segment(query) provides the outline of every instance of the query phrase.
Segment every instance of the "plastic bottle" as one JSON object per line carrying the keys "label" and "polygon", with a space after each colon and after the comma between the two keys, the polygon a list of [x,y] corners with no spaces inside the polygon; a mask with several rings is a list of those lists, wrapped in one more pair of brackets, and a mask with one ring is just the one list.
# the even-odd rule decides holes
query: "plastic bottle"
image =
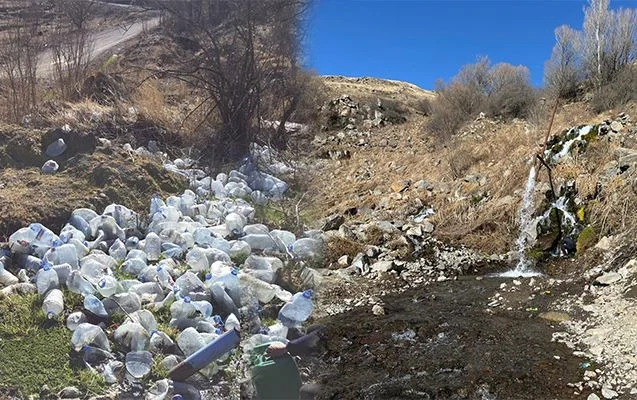
{"label": "plastic bottle", "polygon": [[79,239],[73,238],[69,240],[69,244],[71,244],[75,247],[77,256],[80,259],[88,254],[90,250],[86,241],[80,241]]}
{"label": "plastic bottle", "polygon": [[279,246],[279,251],[285,252],[289,245],[293,244],[297,240],[295,235],[289,231],[281,230],[272,230],[270,233],[271,236],[275,238],[275,240]]}
{"label": "plastic bottle", "polygon": [[307,290],[305,291],[296,293],[292,298],[291,302],[285,304],[279,312],[278,318],[282,324],[288,327],[300,327],[305,320],[311,315],[313,308],[311,297],[311,290]]}
{"label": "plastic bottle", "polygon": [[225,222],[227,229],[235,235],[240,235],[243,231],[243,229],[246,224],[246,218],[241,215],[233,212],[228,214],[225,218]]}
{"label": "plastic bottle", "polygon": [[128,353],[127,352],[125,360],[126,369],[130,375],[131,375],[135,378],[141,378],[147,375],[151,370],[153,360],[151,352],[145,351],[132,351]]}
{"label": "plastic bottle", "polygon": [[87,322],[87,319],[84,313],[83,313],[79,311],[71,314],[67,317],[66,325],[69,330],[73,331],[81,324]]}
{"label": "plastic bottle", "polygon": [[127,274],[136,276],[142,273],[147,267],[145,261],[138,258],[128,258],[121,266],[121,271]]}
{"label": "plastic bottle", "polygon": [[115,259],[117,261],[122,261],[126,258],[127,252],[126,246],[125,245],[120,239],[116,239],[110,247],[109,250],[109,255]]}
{"label": "plastic bottle", "polygon": [[84,299],[84,308],[88,311],[97,316],[102,318],[106,318],[109,316],[102,302],[96,296],[92,294],[87,294]]}
{"label": "plastic bottle", "polygon": [[4,262],[0,261],[0,286],[5,287],[12,285],[19,282],[19,279],[14,275],[5,269]]}
{"label": "plastic bottle", "polygon": [[138,249],[139,243],[139,238],[138,238],[135,236],[131,236],[125,240],[125,244],[126,248],[128,251],[136,249]]}
{"label": "plastic bottle", "polygon": [[211,316],[212,315],[213,307],[210,303],[210,302],[203,300],[199,300],[201,301],[192,301],[192,304],[196,310],[200,313],[203,318],[207,318]]}
{"label": "plastic bottle", "polygon": [[83,355],[83,361],[88,365],[92,367],[96,367],[101,365],[109,360],[115,359],[112,353],[97,347],[86,345],[81,348]]}
{"label": "plastic bottle", "polygon": [[77,255],[77,250],[73,244],[61,244],[61,242],[56,242],[54,247],[50,248],[45,254],[44,259],[48,260],[51,264],[56,265],[65,263],[70,265],[76,269],[79,265],[79,259]]}
{"label": "plastic bottle", "polygon": [[54,318],[60,315],[64,310],[63,297],[63,293],[58,289],[51,289],[48,293],[44,299],[42,307],[43,310],[48,319]]}
{"label": "plastic bottle", "polygon": [[47,248],[53,247],[54,242],[60,238],[50,230],[42,225],[38,223],[33,223],[28,228],[35,232],[35,236],[31,244],[40,247]]}
{"label": "plastic bottle", "polygon": [[203,282],[199,279],[197,275],[190,271],[187,271],[175,280],[175,286],[179,288],[179,293],[180,297],[189,296],[192,298],[197,297],[197,300],[200,296],[198,294],[203,294],[202,298],[207,296],[207,290]]}
{"label": "plastic bottle", "polygon": [[10,250],[14,253],[28,254],[32,253],[33,248],[31,245],[36,235],[36,232],[28,227],[22,228],[13,233],[9,238],[9,246]]}
{"label": "plastic bottle", "polygon": [[240,238],[240,240],[247,243],[253,251],[256,250],[260,251],[267,250],[274,250],[278,248],[276,242],[267,234],[248,234]]}
{"label": "plastic bottle", "polygon": [[303,259],[308,259],[312,258],[321,257],[323,250],[323,244],[320,240],[309,238],[301,238],[294,242],[290,247],[290,251],[297,257]]}
{"label": "plastic bottle", "polygon": [[167,352],[174,346],[173,340],[165,333],[161,331],[157,330],[152,330],[150,338],[150,351],[155,354]]}
{"label": "plastic bottle", "polygon": [[136,322],[127,321],[118,327],[113,334],[114,339],[120,344],[132,350],[130,351],[142,351],[148,349],[150,336],[148,332],[144,329],[142,325]]}
{"label": "plastic bottle", "polygon": [[206,272],[209,268],[209,264],[208,259],[205,252],[203,248],[195,247],[187,253],[186,258],[186,263],[193,271],[198,272]]}
{"label": "plastic bottle", "polygon": [[237,317],[234,313],[232,313],[228,315],[224,324],[224,328],[226,331],[230,330],[235,329],[239,332],[241,328],[240,326],[240,322]]}
{"label": "plastic bottle", "polygon": [[195,328],[191,327],[185,329],[178,335],[177,340],[177,344],[184,354],[187,357],[193,354],[206,345],[205,341],[199,332],[197,332]]}
{"label": "plastic bottle", "polygon": [[275,297],[276,289],[273,285],[258,279],[249,274],[241,273],[239,275],[241,286],[245,288],[249,288],[256,296],[261,303],[267,304]]}
{"label": "plastic bottle", "polygon": [[147,256],[147,260],[151,261],[155,261],[159,259],[161,252],[161,240],[158,235],[153,232],[151,232],[146,236],[145,241],[144,250]]}
{"label": "plastic bottle", "polygon": [[71,340],[73,347],[76,351],[80,351],[85,345],[92,345],[106,351],[110,352],[110,347],[107,336],[102,329],[98,326],[87,323],[82,323],[77,326],[73,333]]}
{"label": "plastic bottle", "polygon": [[129,314],[141,309],[141,301],[140,296],[133,292],[128,292],[124,293],[118,293],[103,300],[104,307],[110,315],[112,315],[124,312]]}
{"label": "plastic bottle", "polygon": [[150,302],[152,303],[164,300],[164,292],[161,286],[158,282],[152,281],[150,282],[139,283],[133,287],[130,288],[129,291],[137,294],[141,298],[144,303]]}
{"label": "plastic bottle", "polygon": [[197,311],[189,296],[185,296],[184,298],[176,301],[171,305],[170,310],[172,318],[179,319],[187,319],[191,318]]}
{"label": "plastic bottle", "polygon": [[123,290],[117,279],[115,277],[108,275],[104,275],[98,282],[96,286],[97,291],[104,297],[109,297]]}
{"label": "plastic bottle", "polygon": [[241,301],[242,291],[240,285],[239,274],[239,270],[233,267],[230,271],[216,278],[213,282],[222,284],[235,305],[238,307],[241,307]]}
{"label": "plastic bottle", "polygon": [[223,315],[227,315],[233,313],[236,315],[240,315],[238,309],[236,305],[228,294],[224,289],[222,285],[218,284],[213,284],[210,289],[212,298],[213,306],[219,314]]}
{"label": "plastic bottle", "polygon": [[38,292],[40,296],[44,296],[49,290],[59,288],[59,279],[57,274],[48,261],[42,259],[42,267],[36,275],[36,285]]}

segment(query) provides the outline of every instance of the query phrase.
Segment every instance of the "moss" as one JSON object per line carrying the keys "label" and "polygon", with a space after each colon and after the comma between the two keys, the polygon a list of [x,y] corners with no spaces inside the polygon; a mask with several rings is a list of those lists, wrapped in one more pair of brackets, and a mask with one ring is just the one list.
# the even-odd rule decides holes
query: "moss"
{"label": "moss", "polygon": [[531,248],[526,251],[526,254],[528,258],[536,261],[540,260],[546,257],[546,253],[541,249],[536,247],[532,248]]}
{"label": "moss", "polygon": [[74,358],[70,350],[70,341],[72,333],[64,326],[63,318],[47,320],[40,308],[41,302],[38,296],[34,295],[14,296],[4,299],[0,303],[0,313],[2,320],[0,327],[0,388],[16,390],[23,397],[38,393],[46,383],[54,393],[66,386],[75,386],[84,392],[96,395],[102,393],[105,385],[103,380],[89,371],[83,370],[80,362]]}
{"label": "moss", "polygon": [[596,242],[597,236],[593,228],[589,225],[580,232],[577,239],[576,244],[576,248],[577,254],[579,254],[591,246]]}

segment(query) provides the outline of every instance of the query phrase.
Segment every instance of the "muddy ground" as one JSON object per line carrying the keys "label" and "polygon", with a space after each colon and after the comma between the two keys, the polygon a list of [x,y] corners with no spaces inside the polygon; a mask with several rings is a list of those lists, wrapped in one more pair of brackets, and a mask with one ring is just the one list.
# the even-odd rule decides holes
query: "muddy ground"
{"label": "muddy ground", "polygon": [[[327,326],[328,340],[325,353],[308,368],[314,372],[309,379],[323,384],[322,399],[481,399],[559,399],[586,398],[587,392],[576,395],[567,383],[581,381],[584,370],[580,366],[583,360],[572,355],[573,350],[551,340],[553,332],[559,329],[558,323],[541,318],[539,313],[552,310],[551,305],[555,298],[578,292],[582,286],[578,283],[555,285],[546,278],[520,279],[520,286],[513,285],[511,279],[465,276],[453,281],[438,282],[381,297],[386,315],[374,315],[367,305],[318,321]],[[496,292],[503,294],[497,306],[489,306]]]}

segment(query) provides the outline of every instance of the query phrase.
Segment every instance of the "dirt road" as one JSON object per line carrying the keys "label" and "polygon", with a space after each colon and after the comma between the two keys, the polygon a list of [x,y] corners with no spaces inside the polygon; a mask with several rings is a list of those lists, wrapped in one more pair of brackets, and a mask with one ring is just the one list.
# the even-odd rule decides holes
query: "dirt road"
{"label": "dirt road", "polygon": [[[126,41],[135,37],[145,31],[153,28],[159,25],[160,18],[158,17],[148,19],[139,21],[127,26],[115,26],[98,32],[94,34],[94,44],[92,53],[92,57],[94,58],[109,51],[115,52],[118,46]],[[43,77],[51,76],[55,71],[55,63],[53,54],[51,50],[47,50],[40,55],[38,74]]]}

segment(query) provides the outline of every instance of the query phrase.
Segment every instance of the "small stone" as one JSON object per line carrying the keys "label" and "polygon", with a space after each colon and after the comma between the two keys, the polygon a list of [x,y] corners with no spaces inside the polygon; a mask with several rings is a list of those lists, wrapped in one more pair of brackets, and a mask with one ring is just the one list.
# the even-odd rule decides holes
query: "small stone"
{"label": "small stone", "polygon": [[341,225],[345,222],[345,218],[342,215],[338,214],[332,214],[326,218],[321,229],[321,230],[326,231],[335,230],[339,229]]}
{"label": "small stone", "polygon": [[406,232],[407,237],[408,236],[420,237],[424,234],[423,233],[421,226],[410,227]]}
{"label": "small stone", "polygon": [[622,130],[623,126],[621,122],[616,120],[612,122],[611,122],[610,126],[611,128],[614,132],[618,132]]}
{"label": "small stone", "polygon": [[423,221],[421,228],[424,233],[431,233],[433,232],[435,228],[433,224],[431,222],[427,221]]}
{"label": "small stone", "polygon": [[82,396],[82,392],[77,388],[73,386],[63,388],[59,393],[58,396],[63,399],[76,398],[81,398]]}
{"label": "small stone", "polygon": [[610,285],[619,281],[623,278],[622,277],[619,273],[615,272],[608,272],[600,276],[595,280],[597,284],[604,285]]}
{"label": "small stone", "polygon": [[604,398],[605,399],[612,399],[617,397],[618,395],[619,394],[610,388],[605,386],[603,386],[601,391]]}
{"label": "small stone", "polygon": [[543,312],[538,315],[541,318],[548,321],[555,322],[561,322],[570,320],[570,316],[566,313],[553,311],[549,311],[547,312]]}
{"label": "small stone", "polygon": [[408,180],[400,180],[402,181],[394,182],[391,186],[391,188],[393,192],[398,193],[402,192],[408,188],[412,181]]}
{"label": "small stone", "polygon": [[375,304],[372,308],[372,312],[373,314],[378,316],[381,315],[385,315],[385,311],[383,307],[381,305],[377,304]]}
{"label": "small stone", "polygon": [[376,272],[388,272],[392,270],[394,266],[394,262],[392,261],[379,261],[370,266],[371,271]]}
{"label": "small stone", "polygon": [[338,259],[337,263],[342,266],[347,266],[349,263],[349,258],[346,254]]}
{"label": "small stone", "polygon": [[597,396],[597,395],[593,393],[591,394],[587,397],[587,400],[600,400],[599,396]]}
{"label": "small stone", "polygon": [[610,237],[606,236],[599,240],[599,242],[593,247],[596,249],[603,251],[608,251],[611,249],[612,245],[612,241]]}

